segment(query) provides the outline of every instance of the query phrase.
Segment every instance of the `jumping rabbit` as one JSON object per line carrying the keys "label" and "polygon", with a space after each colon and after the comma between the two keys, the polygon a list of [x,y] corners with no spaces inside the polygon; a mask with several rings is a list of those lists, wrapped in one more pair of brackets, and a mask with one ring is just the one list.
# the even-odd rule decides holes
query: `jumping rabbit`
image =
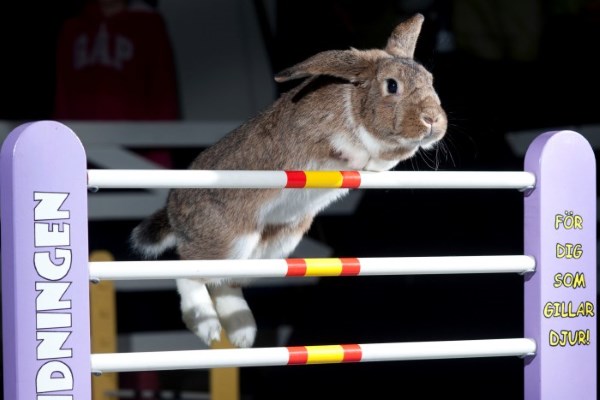
{"label": "jumping rabbit", "polygon": [[[445,136],[447,118],[434,87],[432,74],[412,58],[424,18],[417,14],[395,27],[384,49],[323,51],[277,74],[274,79],[279,82],[302,78],[308,78],[275,101],[268,109],[248,121],[199,154],[188,168],[202,170],[351,170],[384,171],[413,156],[420,149],[431,149]],[[173,247],[181,259],[252,259],[285,258],[293,251],[309,228],[316,214],[347,193],[349,189],[172,189],[169,194],[166,205],[135,227],[131,234],[132,248],[146,258],[155,258]],[[181,300],[181,312],[186,326],[207,344],[220,339],[221,329],[225,330],[232,344],[238,347],[251,347],[255,341],[256,327],[253,315],[240,288],[250,281],[227,279],[177,279],[177,287]]]}

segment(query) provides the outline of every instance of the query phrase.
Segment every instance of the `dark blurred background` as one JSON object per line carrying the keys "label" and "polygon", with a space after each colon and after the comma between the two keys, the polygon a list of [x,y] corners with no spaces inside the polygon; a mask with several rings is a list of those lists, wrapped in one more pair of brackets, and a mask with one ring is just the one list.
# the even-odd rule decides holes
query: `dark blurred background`
{"label": "dark blurred background", "polygon": [[[291,84],[275,86],[272,74],[321,50],[382,47],[395,24],[419,11],[426,19],[414,56],[434,74],[436,87],[449,116],[449,128],[442,151],[421,156],[397,168],[412,170],[522,170],[523,156],[506,138],[524,131],[540,133],[562,127],[580,127],[588,132],[599,132],[600,114],[598,107],[599,79],[600,0],[478,0],[419,1],[303,0],[151,1],[126,5],[131,15],[125,18],[117,1],[104,1],[100,9],[83,0],[27,1],[4,3],[0,22],[0,121],[55,119],[67,121],[168,121],[179,124],[209,120],[242,121],[263,109]],[[483,276],[324,278],[307,285],[276,285],[249,287],[246,292],[259,326],[259,345],[274,346],[281,327],[289,327],[286,345],[307,345],[521,337],[523,333],[523,277],[493,274]],[[516,191],[489,191],[367,190],[351,214],[319,216],[307,236],[328,248],[333,257],[519,254],[523,252],[522,194]],[[376,399],[522,399],[524,362],[517,358],[374,363],[280,368],[263,367],[241,369],[241,395],[248,399]],[[177,295],[173,290],[117,292],[117,323],[120,336],[141,331],[182,330]],[[109,249],[117,259],[134,259],[127,247],[127,236],[139,219],[90,221],[90,249]],[[200,148],[131,149],[166,167],[185,168]],[[204,390],[208,381],[200,371],[161,373],[158,386]],[[100,27],[104,21],[127,37],[106,53],[101,40],[114,40]],[[103,74],[107,67],[128,74],[122,82]],[[81,42],[82,31],[87,33],[95,42]]]}

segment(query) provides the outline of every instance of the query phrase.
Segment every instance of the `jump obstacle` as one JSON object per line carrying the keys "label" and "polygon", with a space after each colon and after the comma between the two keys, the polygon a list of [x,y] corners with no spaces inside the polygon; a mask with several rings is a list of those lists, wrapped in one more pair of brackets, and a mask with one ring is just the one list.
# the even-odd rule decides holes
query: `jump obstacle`
{"label": "jump obstacle", "polygon": [[[20,125],[6,138],[1,151],[2,282],[4,398],[15,400],[56,400],[91,399],[91,374],[129,371],[283,365],[513,356],[524,358],[524,398],[528,400],[597,399],[596,290],[596,185],[594,153],[584,137],[573,131],[546,132],[532,141],[525,158],[524,172],[389,172],[373,173],[353,171],[215,171],[87,170],[85,151],[77,136],[66,126],[51,120]],[[87,190],[102,188],[138,188],[143,187],[287,188],[297,190],[312,188],[459,188],[516,189],[524,193],[524,255],[500,256],[399,258],[342,258],[320,259],[115,262],[88,262]],[[90,354],[89,282],[104,279],[152,279],[225,276],[269,277],[487,273],[518,273],[524,276],[524,337],[486,340],[360,344],[136,353]]]}

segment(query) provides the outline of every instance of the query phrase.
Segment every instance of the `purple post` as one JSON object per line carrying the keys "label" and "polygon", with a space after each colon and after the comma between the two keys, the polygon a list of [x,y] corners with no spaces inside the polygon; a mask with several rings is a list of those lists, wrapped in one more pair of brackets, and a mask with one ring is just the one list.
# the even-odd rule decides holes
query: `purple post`
{"label": "purple post", "polygon": [[3,143],[0,155],[1,175],[0,193],[2,218],[2,291],[4,398],[12,400],[52,400],[91,399],[91,389],[87,212],[87,176],[85,152],[79,140],[69,128],[57,122],[43,121],[21,125],[12,132]]}
{"label": "purple post", "polygon": [[525,159],[525,170],[534,173],[537,181],[535,189],[525,195],[525,254],[534,256],[537,262],[536,271],[525,278],[525,336],[535,339],[537,346],[536,355],[525,361],[525,400],[597,400],[596,295],[596,170],[594,153],[588,142],[578,133],[571,131],[546,132],[534,140],[527,152]]}

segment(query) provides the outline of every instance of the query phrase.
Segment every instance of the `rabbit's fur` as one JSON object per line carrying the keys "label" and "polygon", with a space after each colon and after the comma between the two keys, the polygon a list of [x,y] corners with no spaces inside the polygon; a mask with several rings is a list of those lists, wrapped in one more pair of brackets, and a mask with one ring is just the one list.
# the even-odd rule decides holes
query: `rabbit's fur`
{"label": "rabbit's fur", "polygon": [[[432,75],[412,58],[424,17],[418,14],[396,26],[385,49],[330,51],[322,52],[276,75],[277,82],[307,77],[299,86],[284,94],[267,110],[243,124],[197,156],[189,168],[207,170],[359,170],[378,171],[389,170],[421,149],[430,149],[446,134],[447,118],[433,85]],[[156,257],[173,246],[181,259],[210,259],[285,258],[293,251],[319,211],[346,194],[349,189],[172,189],[169,194],[166,206],[142,222],[131,232],[132,247],[147,258]],[[181,309],[186,326],[208,344],[219,339],[223,327],[232,343],[239,347],[252,347],[256,333],[255,321],[240,289],[247,281],[218,279],[177,279],[177,286],[181,299]]]}

